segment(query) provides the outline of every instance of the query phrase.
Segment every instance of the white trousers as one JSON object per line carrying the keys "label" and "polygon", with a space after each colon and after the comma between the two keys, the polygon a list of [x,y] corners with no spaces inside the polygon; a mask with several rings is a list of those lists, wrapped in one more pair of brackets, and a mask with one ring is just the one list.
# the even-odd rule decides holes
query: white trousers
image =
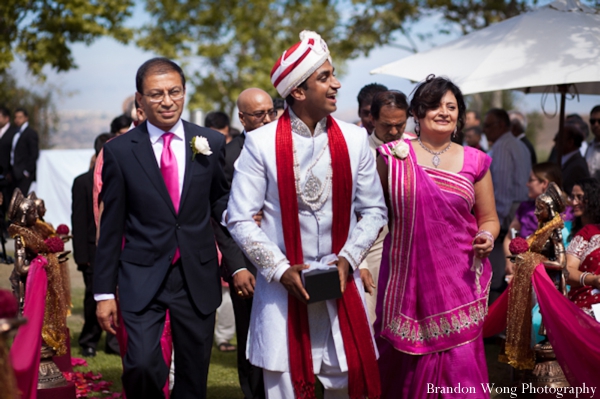
{"label": "white trousers", "polygon": [[222,343],[229,343],[233,338],[235,334],[235,319],[229,287],[222,287],[222,304],[218,307],[216,312],[215,341],[217,346]]}
{"label": "white trousers", "polygon": [[[348,373],[341,371],[332,335],[330,334],[324,351],[320,371],[317,376],[325,389],[324,399],[348,399]],[[265,391],[267,399],[291,399],[295,397],[290,372],[279,372],[263,369]]]}
{"label": "white trousers", "polygon": [[379,285],[378,279],[379,279],[380,266],[383,252],[383,242],[389,231],[386,224],[382,230],[363,261],[358,268],[367,268],[371,274],[376,287],[372,296],[365,291],[365,296],[369,320],[372,326],[375,323],[376,315],[377,289]]}

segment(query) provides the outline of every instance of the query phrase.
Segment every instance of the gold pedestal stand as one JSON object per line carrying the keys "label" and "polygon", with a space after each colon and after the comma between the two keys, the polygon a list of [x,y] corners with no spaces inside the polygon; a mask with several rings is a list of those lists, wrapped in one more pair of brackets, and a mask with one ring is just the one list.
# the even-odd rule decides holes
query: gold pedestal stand
{"label": "gold pedestal stand", "polygon": [[[536,362],[533,370],[527,374],[525,378],[527,383],[531,383],[533,387],[538,388],[546,387],[555,388],[570,387],[570,386],[559,364],[556,359],[552,346],[549,341],[544,341],[534,346],[534,350],[536,358]],[[538,394],[534,397],[545,397],[545,396]]]}
{"label": "gold pedestal stand", "polygon": [[55,355],[55,351],[44,343],[42,345],[37,388],[38,390],[45,389],[49,389],[66,386],[68,383],[60,370],[53,360],[53,356]]}

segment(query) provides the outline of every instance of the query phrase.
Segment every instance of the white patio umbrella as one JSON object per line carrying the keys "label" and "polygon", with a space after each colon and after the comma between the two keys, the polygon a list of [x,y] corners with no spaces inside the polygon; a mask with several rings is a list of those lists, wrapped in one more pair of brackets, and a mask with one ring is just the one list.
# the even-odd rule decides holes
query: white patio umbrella
{"label": "white patio umbrella", "polygon": [[561,132],[564,118],[565,93],[569,90],[584,94],[600,94],[600,12],[575,0],[557,0],[550,4],[479,30],[441,46],[404,58],[371,71],[372,74],[387,74],[415,81],[422,81],[430,74],[446,76],[459,86],[464,94],[469,94],[499,90],[516,89],[530,93],[556,90],[562,93],[560,127]]}

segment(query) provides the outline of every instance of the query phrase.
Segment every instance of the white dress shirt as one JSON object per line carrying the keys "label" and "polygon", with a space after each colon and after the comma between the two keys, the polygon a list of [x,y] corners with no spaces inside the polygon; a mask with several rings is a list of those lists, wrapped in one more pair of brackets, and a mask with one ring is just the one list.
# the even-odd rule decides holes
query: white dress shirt
{"label": "white dress shirt", "polygon": [[0,127],[0,138],[3,137],[3,136],[10,127],[10,123],[6,123],[1,129]]}
{"label": "white dress shirt", "polygon": [[[179,189],[180,197],[182,191],[185,169],[186,146],[185,139],[185,134],[182,121],[179,119],[169,132],[173,133],[174,137],[172,138],[170,146],[176,158],[178,166]],[[160,162],[164,144],[162,136],[166,132],[148,122],[147,121],[147,126],[150,139],[158,167],[160,168]]]}
{"label": "white dress shirt", "polygon": [[10,159],[10,163],[13,167],[14,165],[14,152],[19,139],[20,139],[21,134],[28,126],[28,122],[25,122],[20,128],[13,138],[11,150]]}
{"label": "white dress shirt", "polygon": [[[179,119],[169,132],[174,134],[170,145],[176,159],[178,165],[179,191],[181,198],[185,169],[185,158],[186,154],[185,141],[185,134],[182,121]],[[148,122],[147,123],[147,127],[152,148],[160,170],[160,161],[164,143],[162,136],[166,132]],[[94,298],[96,301],[109,300],[115,298],[114,294],[104,293],[106,294],[94,294]]]}
{"label": "white dress shirt", "polygon": [[585,157],[589,170],[591,176],[594,177],[596,176],[594,175],[600,171],[600,140],[593,140],[589,145],[586,152]]}

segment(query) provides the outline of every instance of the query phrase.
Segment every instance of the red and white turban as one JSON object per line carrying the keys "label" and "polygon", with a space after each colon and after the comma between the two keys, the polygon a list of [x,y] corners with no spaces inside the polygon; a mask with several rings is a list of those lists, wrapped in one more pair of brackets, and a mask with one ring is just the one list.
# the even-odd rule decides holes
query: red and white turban
{"label": "red and white turban", "polygon": [[271,81],[280,95],[285,99],[290,93],[290,92],[304,82],[308,77],[328,60],[331,62],[330,54],[327,45],[320,35],[312,31],[305,30],[300,33],[300,37],[301,41],[285,51],[275,64],[271,72]]}

